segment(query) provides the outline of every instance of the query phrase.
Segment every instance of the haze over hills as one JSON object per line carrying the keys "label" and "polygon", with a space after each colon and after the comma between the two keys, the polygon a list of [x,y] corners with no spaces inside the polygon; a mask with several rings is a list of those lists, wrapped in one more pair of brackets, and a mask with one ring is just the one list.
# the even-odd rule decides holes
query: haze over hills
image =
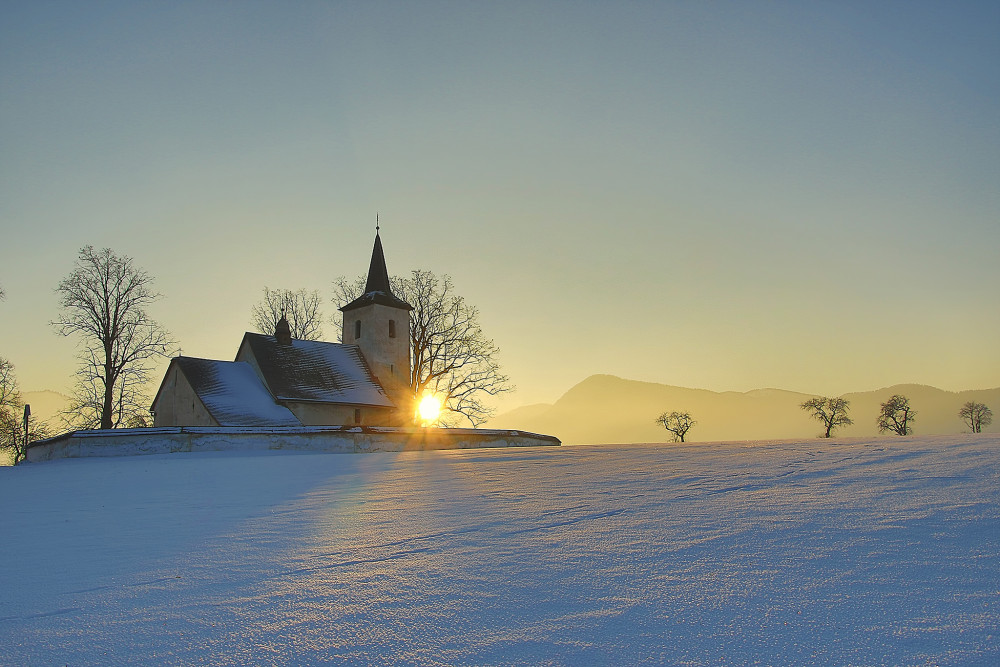
{"label": "haze over hills", "polygon": [[[822,432],[820,424],[799,407],[802,402],[817,395],[774,389],[762,389],[745,392],[717,392],[629,380],[609,375],[594,375],[574,386],[553,404],[538,404],[521,407],[497,416],[488,426],[499,428],[514,428],[555,435],[567,444],[594,443],[660,442],[669,441],[671,435],[653,421],[664,411],[689,411],[697,422],[686,438],[689,442],[731,440],[784,439],[816,436]],[[976,401],[991,407],[997,417],[985,431],[994,432],[1000,428],[1000,388],[951,392],[928,386],[908,384],[842,395],[851,402],[850,415],[855,424],[835,432],[840,437],[863,437],[879,435],[875,423],[881,404],[894,394],[906,395],[917,415],[913,430],[919,435],[960,433],[968,430],[957,415],[962,403]]]}
{"label": "haze over hills", "polygon": [[[558,436],[565,444],[645,442],[666,442],[671,435],[653,421],[663,411],[689,411],[697,422],[686,438],[689,442],[729,440],[779,439],[813,437],[821,433],[821,425],[798,407],[802,402],[817,395],[774,389],[761,389],[745,392],[718,392],[630,380],[608,375],[594,375],[573,386],[556,403],[526,405],[498,415],[486,425],[495,428],[513,428]],[[913,429],[917,435],[952,434],[968,430],[957,415],[960,406],[967,401],[977,401],[990,407],[996,416],[986,432],[1000,432],[1000,388],[951,392],[924,385],[907,384],[843,395],[851,402],[850,415],[855,425],[838,430],[836,435],[846,437],[865,437],[879,435],[875,423],[880,404],[893,394],[904,394],[918,413]],[[32,413],[59,431],[61,424],[59,414],[71,400],[61,393],[47,390],[22,392],[22,399],[31,405]]]}
{"label": "haze over hills", "polygon": [[71,400],[67,395],[51,390],[44,390],[40,391],[26,391],[21,394],[23,402],[30,405],[33,417],[49,424],[54,428],[60,427],[60,415],[68,406]]}

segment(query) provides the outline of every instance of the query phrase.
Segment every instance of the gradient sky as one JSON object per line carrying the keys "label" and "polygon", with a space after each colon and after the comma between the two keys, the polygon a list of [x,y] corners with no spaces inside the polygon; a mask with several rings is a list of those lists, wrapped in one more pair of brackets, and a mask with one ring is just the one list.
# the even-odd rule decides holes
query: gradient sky
{"label": "gradient sky", "polygon": [[110,246],[150,271],[164,297],[152,310],[189,356],[232,359],[263,287],[319,289],[329,298],[332,279],[367,270],[378,211],[390,272],[424,268],[451,275],[460,292],[476,305],[518,392],[501,407],[552,400],[594,372],[718,391],[774,387],[830,395],[912,381],[954,390],[1000,386],[1000,2],[752,2],[618,3],[4,2],[0,11],[0,227],[0,354],[15,363],[22,390],[70,390],[75,345],[48,326],[58,310],[54,289],[83,245]]}

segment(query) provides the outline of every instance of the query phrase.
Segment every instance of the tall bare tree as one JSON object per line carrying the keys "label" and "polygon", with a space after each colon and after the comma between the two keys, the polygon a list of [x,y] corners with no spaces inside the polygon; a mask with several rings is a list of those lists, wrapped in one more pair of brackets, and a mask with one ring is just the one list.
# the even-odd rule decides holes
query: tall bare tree
{"label": "tall bare tree", "polygon": [[[413,307],[410,317],[411,389],[414,399],[432,392],[442,400],[444,413],[440,423],[453,426],[465,420],[475,428],[489,420],[495,410],[486,404],[486,399],[515,389],[507,376],[502,373],[498,358],[500,350],[484,333],[479,322],[479,310],[455,293],[450,276],[439,276],[425,270],[414,270],[408,278],[390,277],[392,292]],[[334,301],[346,304],[362,294],[366,280],[364,275],[352,280],[342,277],[334,281]]]}
{"label": "tall bare tree", "polygon": [[131,257],[117,255],[110,249],[95,250],[91,245],[80,249],[73,271],[57,286],[61,308],[58,319],[51,323],[63,335],[78,335],[80,339],[80,366],[77,372],[77,385],[70,411],[75,425],[105,429],[145,424],[148,407],[147,389],[151,359],[167,354],[167,349],[173,342],[163,327],[148,315],[147,308],[161,296],[153,290],[153,278],[135,264]]}
{"label": "tall bare tree", "polygon": [[958,414],[973,433],[980,433],[983,427],[989,426],[992,422],[992,411],[986,405],[973,401],[965,403],[961,408]]}
{"label": "tall bare tree", "polygon": [[0,448],[10,454],[14,464],[21,460],[21,449],[20,442],[23,438],[21,431],[19,413],[23,406],[14,373],[14,365],[5,359],[0,358]]}
{"label": "tall bare tree", "polygon": [[680,412],[674,411],[669,413],[665,412],[656,418],[655,422],[663,426],[665,429],[673,434],[673,442],[685,442],[685,435],[697,423],[691,416],[689,412]]}
{"label": "tall bare tree", "polygon": [[917,413],[910,408],[907,397],[900,395],[892,395],[887,402],[881,404],[881,410],[877,422],[877,426],[880,432],[891,431],[901,436],[912,434],[912,424]]}
{"label": "tall bare tree", "polygon": [[0,358],[0,409],[5,409],[19,405],[21,398],[14,373],[14,365],[4,358]]}
{"label": "tall bare tree", "polygon": [[0,357],[0,451],[6,452],[11,462],[16,465],[26,458],[27,447],[30,442],[48,437],[50,433],[48,426],[33,415],[29,417],[27,434],[24,429],[24,404],[18,388],[13,364]]}
{"label": "tall bare tree", "polygon": [[[11,450],[16,444],[16,432],[13,427],[15,423],[15,412],[20,402],[20,397],[13,371],[13,364],[0,356],[0,450]],[[2,285],[0,285],[0,300],[4,300],[6,295]],[[14,463],[18,462],[15,458]]]}
{"label": "tall bare tree", "polygon": [[260,334],[274,335],[276,324],[283,315],[290,325],[292,338],[303,340],[319,340],[322,335],[322,324],[323,316],[320,310],[321,298],[318,289],[308,293],[304,288],[294,291],[286,289],[271,289],[264,287],[264,299],[252,307],[252,324]]}
{"label": "tall bare tree", "polygon": [[825,430],[824,437],[830,438],[833,431],[842,426],[848,426],[854,424],[848,415],[850,401],[841,398],[817,397],[801,403],[800,407],[804,410],[810,412],[811,416],[823,423]]}
{"label": "tall bare tree", "polygon": [[[24,430],[24,421],[25,407],[17,383],[13,364],[0,356],[0,452],[7,452],[10,461],[15,465],[26,458],[27,447],[30,442],[48,437],[50,433],[48,426],[33,415],[29,416],[26,434]],[[0,301],[6,296],[2,286],[0,286]]]}

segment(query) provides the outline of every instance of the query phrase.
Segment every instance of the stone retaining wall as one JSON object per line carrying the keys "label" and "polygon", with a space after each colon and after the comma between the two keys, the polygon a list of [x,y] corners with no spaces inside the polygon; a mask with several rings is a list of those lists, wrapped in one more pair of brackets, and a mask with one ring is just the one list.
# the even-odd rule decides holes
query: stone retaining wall
{"label": "stone retaining wall", "polygon": [[297,427],[275,428],[189,427],[155,428],[75,431],[31,444],[26,455],[29,463],[64,458],[94,457],[216,451],[253,452],[284,450],[339,453],[511,447],[558,446],[562,443],[555,437],[514,430],[364,427]]}

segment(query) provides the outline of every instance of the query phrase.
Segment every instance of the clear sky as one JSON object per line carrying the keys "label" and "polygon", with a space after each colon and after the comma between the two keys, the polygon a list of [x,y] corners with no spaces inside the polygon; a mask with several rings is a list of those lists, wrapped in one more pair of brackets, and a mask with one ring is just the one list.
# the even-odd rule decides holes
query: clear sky
{"label": "clear sky", "polygon": [[830,395],[912,381],[954,390],[1000,386],[1000,2],[719,2],[389,2],[4,2],[0,11],[0,212],[0,354],[15,363],[22,390],[70,389],[75,347],[47,324],[58,312],[54,289],[84,244],[113,247],[153,274],[164,297],[152,311],[190,356],[232,359],[263,287],[320,289],[329,298],[333,278],[367,270],[378,211],[390,273],[422,268],[451,275],[462,294],[480,307],[486,331],[502,349],[502,363],[519,390],[505,406],[551,400],[594,372],[718,391],[775,387]]}

